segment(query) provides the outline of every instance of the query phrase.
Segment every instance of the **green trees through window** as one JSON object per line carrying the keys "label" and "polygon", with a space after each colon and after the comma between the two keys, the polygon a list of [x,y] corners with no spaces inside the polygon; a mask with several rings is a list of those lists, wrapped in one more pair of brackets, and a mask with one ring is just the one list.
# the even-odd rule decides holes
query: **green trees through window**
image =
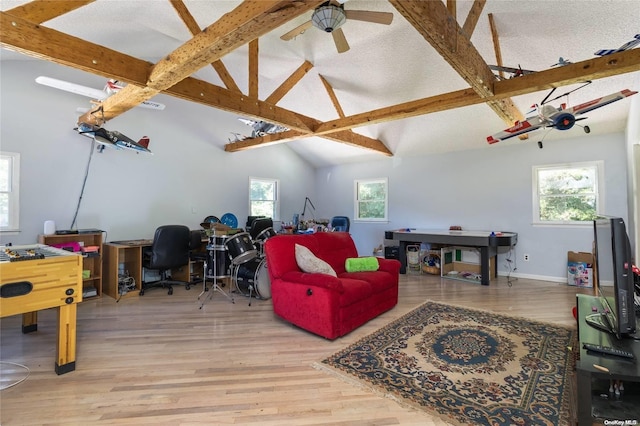
{"label": "green trees through window", "polygon": [[372,221],[386,221],[388,208],[388,182],[386,178],[379,178],[381,179],[355,180],[355,216],[357,220]]}
{"label": "green trees through window", "polygon": [[277,219],[278,215],[278,180],[272,179],[268,179],[250,178],[249,199],[250,197],[250,216],[263,216]]}
{"label": "green trees through window", "polygon": [[534,221],[541,223],[563,223],[592,221],[598,214],[600,205],[599,194],[599,176],[602,166],[600,161],[588,163],[570,164],[555,166],[546,166],[534,167],[535,193],[535,206]]}

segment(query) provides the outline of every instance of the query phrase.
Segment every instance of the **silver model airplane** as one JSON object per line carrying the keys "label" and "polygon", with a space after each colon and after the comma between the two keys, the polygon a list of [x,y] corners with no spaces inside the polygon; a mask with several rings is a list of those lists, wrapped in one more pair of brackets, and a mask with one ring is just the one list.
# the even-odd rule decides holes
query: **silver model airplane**
{"label": "silver model airplane", "polygon": [[77,130],[79,134],[93,139],[103,147],[111,147],[117,149],[126,149],[138,152],[152,153],[148,148],[149,138],[145,136],[136,142],[125,135],[117,131],[110,131],[101,127],[85,123],[79,123],[78,127],[74,130]]}
{"label": "silver model airplane", "polygon": [[258,121],[244,118],[238,118],[238,120],[252,127],[253,131],[251,137],[252,138],[261,137],[270,134],[280,133],[289,130],[289,128],[279,125],[262,121]]}

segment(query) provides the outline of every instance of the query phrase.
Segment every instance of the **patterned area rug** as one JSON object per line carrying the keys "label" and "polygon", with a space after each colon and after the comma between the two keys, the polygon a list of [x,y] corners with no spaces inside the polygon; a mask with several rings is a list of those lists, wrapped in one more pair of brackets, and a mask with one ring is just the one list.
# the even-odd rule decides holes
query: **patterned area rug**
{"label": "patterned area rug", "polygon": [[400,402],[425,411],[453,424],[476,425],[569,425],[568,393],[570,384],[568,379],[573,367],[573,358],[568,348],[574,341],[576,331],[568,328],[482,311],[428,302],[347,348],[321,361],[315,367],[333,372],[342,377]]}

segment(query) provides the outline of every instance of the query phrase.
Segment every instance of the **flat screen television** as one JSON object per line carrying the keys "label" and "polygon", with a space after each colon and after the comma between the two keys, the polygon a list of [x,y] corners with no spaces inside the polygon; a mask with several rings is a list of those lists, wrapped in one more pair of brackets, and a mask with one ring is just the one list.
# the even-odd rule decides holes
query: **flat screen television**
{"label": "flat screen television", "polygon": [[[598,292],[602,305],[602,312],[587,316],[587,323],[595,327],[614,334],[619,340],[635,333],[636,329],[636,322],[634,304],[634,281],[632,269],[633,259],[630,241],[627,234],[624,219],[617,217],[600,217],[593,221],[595,252],[595,275],[598,286]],[[602,287],[613,286],[613,297],[608,300],[602,292]]]}

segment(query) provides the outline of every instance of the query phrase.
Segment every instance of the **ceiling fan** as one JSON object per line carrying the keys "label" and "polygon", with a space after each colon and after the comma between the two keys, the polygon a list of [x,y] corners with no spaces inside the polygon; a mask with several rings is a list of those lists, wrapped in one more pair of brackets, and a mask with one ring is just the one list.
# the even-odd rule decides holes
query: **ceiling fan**
{"label": "ceiling fan", "polygon": [[349,50],[349,45],[340,27],[348,20],[356,20],[387,25],[391,24],[393,17],[393,13],[361,10],[344,10],[344,3],[348,0],[337,0],[336,2],[332,1],[327,1],[313,11],[312,15],[310,20],[282,35],[281,39],[287,41],[303,33],[308,29],[313,26],[321,30],[332,34],[334,42],[339,53],[345,52]]}

